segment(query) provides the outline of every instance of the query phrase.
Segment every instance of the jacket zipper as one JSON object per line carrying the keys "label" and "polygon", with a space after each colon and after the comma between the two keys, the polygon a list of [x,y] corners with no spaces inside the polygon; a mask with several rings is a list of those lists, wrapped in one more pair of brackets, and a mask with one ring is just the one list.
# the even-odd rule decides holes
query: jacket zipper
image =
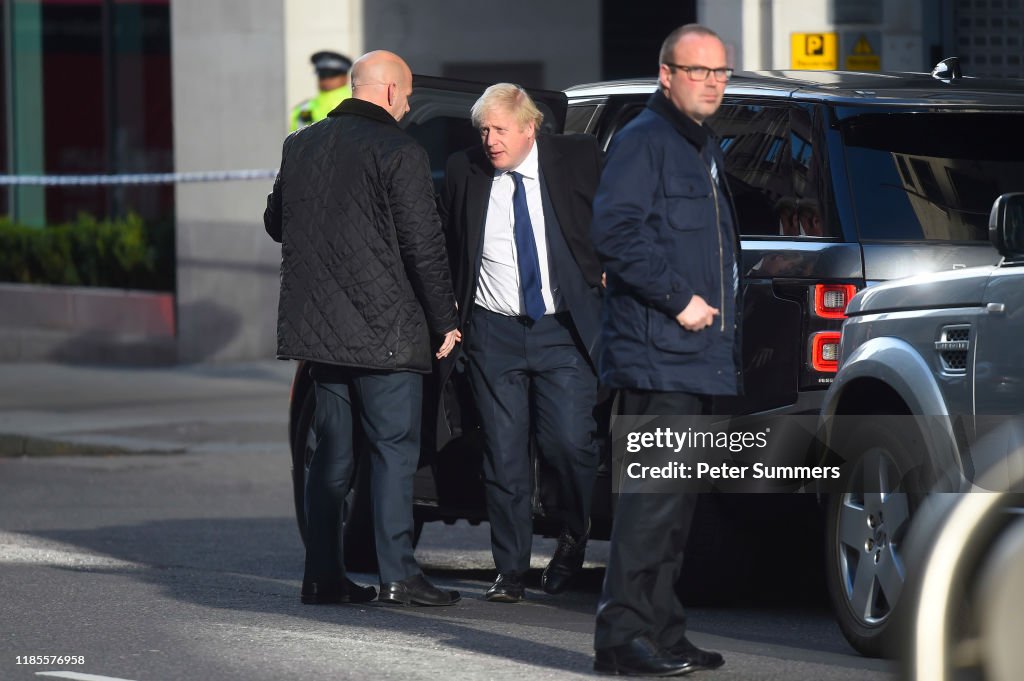
{"label": "jacket zipper", "polygon": [[716,183],[710,169],[705,163],[705,169],[707,172],[712,187],[716,216],[716,232],[718,237],[719,255],[719,273],[721,278],[720,283],[721,302],[720,309],[720,331],[725,332],[725,290],[724,267],[724,257],[722,237],[722,232],[720,224],[720,211]]}

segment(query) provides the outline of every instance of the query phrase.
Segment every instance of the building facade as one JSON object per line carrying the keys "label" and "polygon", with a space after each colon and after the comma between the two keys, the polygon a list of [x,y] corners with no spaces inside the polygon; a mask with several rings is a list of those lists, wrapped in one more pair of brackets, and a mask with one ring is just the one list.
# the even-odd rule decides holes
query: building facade
{"label": "building facade", "polygon": [[[832,57],[835,67],[926,71],[941,57],[959,55],[966,75],[1023,77],[1020,46],[1024,0],[835,0],[810,4],[799,0],[693,0],[677,2],[602,0],[522,0],[514,8],[469,0],[62,0],[0,0],[0,175],[91,175],[275,169],[291,106],[314,93],[315,81],[309,55],[326,48],[355,57],[369,49],[390,49],[406,58],[416,73],[486,81],[506,80],[552,89],[609,78],[655,74],[658,45],[670,28],[697,19],[721,32],[737,69],[790,69],[800,56],[815,64]],[[271,179],[135,185],[0,186],[0,212],[23,224],[40,226],[69,220],[81,212],[103,217],[137,213],[149,222],[171,221],[174,231],[174,278],[169,290],[174,310],[172,324],[173,362],[213,361],[271,356],[274,352],[279,249],[263,232],[261,217]],[[35,343],[19,352],[46,357],[47,345]],[[0,341],[9,330],[0,319]]]}

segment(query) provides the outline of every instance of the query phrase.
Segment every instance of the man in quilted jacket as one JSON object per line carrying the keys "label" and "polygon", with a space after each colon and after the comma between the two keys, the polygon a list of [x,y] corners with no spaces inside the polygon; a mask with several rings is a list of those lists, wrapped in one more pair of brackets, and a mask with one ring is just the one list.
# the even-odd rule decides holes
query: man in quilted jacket
{"label": "man in quilted jacket", "polygon": [[281,165],[264,216],[266,231],[282,245],[277,357],[309,361],[317,401],[312,425],[316,443],[306,484],[306,556],[301,601],[308,604],[363,602],[376,597],[375,589],[356,585],[345,576],[338,526],[341,508],[353,474],[353,420],[358,417],[370,443],[373,513],[382,603],[450,606],[459,600],[459,592],[439,590],[425,579],[413,555],[412,485],[419,455],[423,375],[430,372],[432,357],[444,358],[461,338],[443,238],[436,210],[427,152],[396,125],[408,110],[413,78],[406,62],[391,52],[375,51],[358,58],[351,71],[353,95],[328,114],[328,118],[293,133],[285,140]]}

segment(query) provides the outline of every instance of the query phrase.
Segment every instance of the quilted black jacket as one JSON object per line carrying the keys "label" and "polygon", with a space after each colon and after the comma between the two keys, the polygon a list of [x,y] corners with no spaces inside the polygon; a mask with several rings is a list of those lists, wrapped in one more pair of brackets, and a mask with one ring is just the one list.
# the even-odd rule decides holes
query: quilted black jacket
{"label": "quilted black jacket", "polygon": [[456,310],[443,238],[435,204],[427,154],[380,106],[350,98],[333,110],[325,120],[297,131],[285,139],[281,166],[264,214],[265,230],[282,245],[281,284],[278,323],[278,357],[371,369],[430,372],[433,341],[457,326]]}

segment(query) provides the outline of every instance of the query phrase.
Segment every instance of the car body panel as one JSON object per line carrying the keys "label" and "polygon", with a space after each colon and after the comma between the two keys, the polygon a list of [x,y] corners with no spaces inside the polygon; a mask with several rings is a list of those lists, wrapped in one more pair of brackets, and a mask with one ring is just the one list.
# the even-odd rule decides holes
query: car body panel
{"label": "car body panel", "polygon": [[853,317],[890,311],[925,310],[940,308],[981,307],[992,268],[980,267],[905,278],[876,285],[859,293],[847,307],[847,316]]}

